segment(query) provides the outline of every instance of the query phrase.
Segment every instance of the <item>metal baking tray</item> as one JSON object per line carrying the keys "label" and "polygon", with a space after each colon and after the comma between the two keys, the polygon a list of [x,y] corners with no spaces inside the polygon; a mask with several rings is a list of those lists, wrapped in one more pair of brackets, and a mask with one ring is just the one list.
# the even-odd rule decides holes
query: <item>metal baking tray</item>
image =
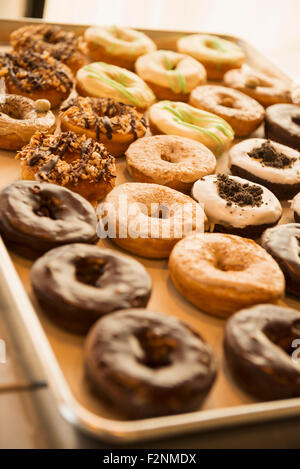
{"label": "metal baking tray", "polygon": [[[186,321],[203,335],[213,349],[218,362],[218,378],[202,408],[195,412],[163,417],[140,420],[125,420],[110,406],[91,394],[84,378],[82,353],[84,338],[73,335],[57,327],[40,310],[32,294],[29,278],[29,270],[32,262],[7,251],[0,238],[0,294],[2,306],[1,311],[3,318],[14,335],[24,356],[24,368],[30,376],[39,377],[39,384],[47,382],[53,393],[57,407],[66,420],[85,433],[106,441],[123,444],[149,439],[168,437],[172,435],[205,430],[300,415],[300,398],[270,402],[259,402],[243,392],[231,378],[223,358],[223,333],[225,321],[204,314],[189,303],[175,290],[168,272],[167,260],[153,260],[136,258],[145,266],[152,278],[153,284],[153,291],[148,308],[160,312],[174,315]],[[248,63],[254,67],[290,82],[293,79],[281,70],[258,51],[242,39],[226,35],[221,35],[240,44],[246,52]],[[0,151],[0,190],[9,183],[20,178],[19,162],[14,159],[14,153],[10,152]],[[176,39],[188,33],[150,30],[145,32],[156,41],[159,47],[175,49]],[[25,24],[40,22],[32,20],[0,20],[0,41],[2,49],[7,47],[10,32]],[[124,159],[120,157],[117,161],[117,184],[132,180],[126,170]],[[300,310],[300,303],[286,297],[282,303]],[[227,155],[223,155],[218,161],[218,170],[226,168]],[[62,25],[81,34],[85,26],[70,25]],[[292,221],[292,215],[286,204],[283,221]],[[119,251],[109,240],[98,243]],[[263,129],[259,128],[254,136],[262,136]]]}

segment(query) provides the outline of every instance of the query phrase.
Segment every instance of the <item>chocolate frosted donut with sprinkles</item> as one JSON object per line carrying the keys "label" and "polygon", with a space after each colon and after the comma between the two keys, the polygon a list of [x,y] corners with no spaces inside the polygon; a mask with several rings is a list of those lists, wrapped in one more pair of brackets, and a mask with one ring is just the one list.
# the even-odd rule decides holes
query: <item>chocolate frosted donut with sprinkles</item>
{"label": "chocolate frosted donut with sprinkles", "polygon": [[104,144],[107,150],[114,156],[120,156],[124,154],[130,144],[137,139],[145,135],[147,128],[146,118],[133,107],[114,100],[109,98],[78,97],[69,101],[61,107],[61,128],[65,131],[73,131],[77,134],[84,134]]}

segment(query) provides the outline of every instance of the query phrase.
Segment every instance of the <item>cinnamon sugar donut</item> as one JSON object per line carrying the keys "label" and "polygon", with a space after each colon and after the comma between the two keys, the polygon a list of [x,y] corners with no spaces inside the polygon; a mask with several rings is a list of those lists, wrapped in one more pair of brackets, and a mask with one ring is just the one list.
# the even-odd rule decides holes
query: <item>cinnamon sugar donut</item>
{"label": "cinnamon sugar donut", "polygon": [[22,175],[23,179],[44,181],[60,185],[68,188],[80,194],[90,201],[93,202],[103,198],[114,187],[115,181],[115,168],[114,157],[111,156],[103,145],[96,142],[84,135],[79,136],[71,132],[65,132],[53,135],[37,132],[31,139],[29,143],[17,154],[16,158],[21,160]]}
{"label": "cinnamon sugar donut", "polygon": [[123,155],[130,144],[135,140],[145,135],[147,128],[147,124],[144,116],[131,106],[121,103],[109,98],[76,97],[61,108],[61,128],[65,131],[73,131],[77,134],[84,134],[104,144],[108,151],[114,156],[119,156]]}
{"label": "cinnamon sugar donut", "polygon": [[64,30],[58,26],[55,26],[44,24],[39,25],[31,25],[22,27],[13,32],[10,36],[10,41],[13,49],[18,51],[23,50],[30,50],[39,54],[47,51],[51,56],[67,65],[75,73],[86,61],[85,57],[80,47],[80,41],[73,32]]}
{"label": "cinnamon sugar donut", "polygon": [[226,234],[205,234],[194,234],[180,241],[175,246],[170,257],[169,266],[171,277],[176,288],[183,296],[200,309],[214,316],[226,318],[241,308],[261,303],[274,303],[283,296],[285,287],[284,276],[277,264],[266,251],[252,240]]}
{"label": "cinnamon sugar donut", "polygon": [[55,107],[62,103],[68,96],[73,85],[72,81],[73,77],[69,68],[49,55],[46,51],[41,55],[29,50],[25,52],[3,53],[0,54],[0,77],[4,78],[7,93],[21,95],[30,98],[34,100],[46,98],[51,103],[51,107]]}
{"label": "cinnamon sugar donut", "polygon": [[226,120],[232,127],[237,137],[245,137],[254,131],[260,124],[263,121],[265,112],[263,107],[258,102],[246,95],[236,90],[221,86],[211,85],[201,86],[194,89],[190,96],[189,103],[193,106],[215,114]]}
{"label": "cinnamon sugar donut", "polygon": [[202,144],[193,140],[181,137],[170,135],[158,135],[156,136],[146,137],[131,144],[126,153],[127,168],[129,172],[136,181],[141,182],[154,183],[167,186],[183,192],[190,192],[193,182],[205,175],[211,174],[215,171],[216,165],[216,159],[212,152]]}

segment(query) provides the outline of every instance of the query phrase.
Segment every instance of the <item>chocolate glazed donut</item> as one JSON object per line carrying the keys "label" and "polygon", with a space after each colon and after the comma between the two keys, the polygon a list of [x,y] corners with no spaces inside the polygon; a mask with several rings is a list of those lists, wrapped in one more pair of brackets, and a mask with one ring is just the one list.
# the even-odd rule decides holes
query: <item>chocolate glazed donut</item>
{"label": "chocolate glazed donut", "polygon": [[224,347],[228,365],[235,378],[245,390],[261,399],[272,400],[296,397],[300,396],[300,370],[299,363],[293,361],[291,356],[297,347],[293,347],[293,341],[300,338],[300,312],[292,309],[269,304],[265,304],[242,310],[230,318],[226,326]]}
{"label": "chocolate glazed donut", "polygon": [[299,297],[300,297],[300,223],[289,223],[291,224],[280,225],[265,231],[262,237],[261,244],[278,263],[286,278],[286,287],[287,291]]}
{"label": "chocolate glazed donut", "polygon": [[87,378],[92,388],[95,392],[108,399],[124,413],[132,418],[141,418],[192,411],[198,409],[200,405],[213,385],[216,375],[216,365],[214,357],[210,348],[197,333],[184,323],[173,317],[144,310],[136,310],[132,309],[114,313],[103,318],[96,323],[86,339],[84,360]]}
{"label": "chocolate glazed donut", "polygon": [[25,257],[35,258],[47,251],[58,246],[75,242],[90,243],[96,243],[98,238],[96,232],[97,219],[94,209],[83,197],[63,187],[45,182],[41,183],[34,181],[18,181],[7,186],[0,195],[0,232],[8,246]]}
{"label": "chocolate glazed donut", "polygon": [[266,137],[270,139],[291,147],[300,151],[300,107],[292,104],[276,104],[267,108],[265,116],[265,131]]}
{"label": "chocolate glazed donut", "polygon": [[31,280],[34,292],[40,304],[45,311],[58,325],[72,332],[79,333],[85,333],[94,322],[102,316],[117,310],[133,307],[143,307],[147,305],[151,292],[151,280],[147,272],[140,263],[126,256],[117,253],[109,249],[82,244],[74,244],[61,247],[52,250],[36,261],[31,270]]}

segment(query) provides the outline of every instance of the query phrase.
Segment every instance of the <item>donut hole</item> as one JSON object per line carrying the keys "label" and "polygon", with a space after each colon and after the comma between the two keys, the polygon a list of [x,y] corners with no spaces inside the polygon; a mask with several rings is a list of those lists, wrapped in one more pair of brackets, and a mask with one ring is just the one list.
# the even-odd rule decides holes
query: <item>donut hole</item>
{"label": "donut hole", "polygon": [[294,123],[299,126],[300,126],[300,115],[296,116],[293,116],[292,119],[293,123]]}
{"label": "donut hole", "polygon": [[215,267],[219,270],[226,272],[231,271],[241,271],[245,270],[245,265],[243,264],[233,263],[231,259],[226,257],[217,256],[215,259]]}
{"label": "donut hole", "polygon": [[221,96],[221,99],[220,104],[225,107],[234,109],[235,107],[236,109],[236,104],[234,99],[232,97],[224,95],[225,96]]}
{"label": "donut hole", "polygon": [[171,156],[165,153],[162,153],[160,156],[162,160],[170,163],[174,163],[173,162],[170,157]]}
{"label": "donut hole", "polygon": [[221,42],[216,38],[217,39],[207,39],[204,44],[206,48],[213,50],[218,50],[216,51],[224,52],[227,50]]}
{"label": "donut hole", "polygon": [[165,205],[161,205],[153,204],[150,209],[150,217],[153,218],[166,219],[170,218],[170,211],[169,207]]}
{"label": "donut hole", "polygon": [[60,205],[54,198],[48,197],[43,197],[41,194],[38,199],[38,204],[33,210],[33,211],[37,216],[41,217],[45,217],[49,218],[53,220],[56,220],[60,218]]}
{"label": "donut hole", "polygon": [[293,322],[292,327],[285,327],[274,322],[267,324],[263,330],[263,332],[268,339],[275,345],[282,349],[287,355],[291,356],[295,350],[295,347],[292,346],[293,341],[300,338],[300,319]]}
{"label": "donut hole", "polygon": [[176,350],[177,344],[172,338],[158,334],[153,330],[145,328],[140,330],[135,334],[134,338],[136,342],[136,355],[138,362],[149,368],[155,369],[170,366],[172,363],[172,353]]}
{"label": "donut hole", "polygon": [[101,278],[104,272],[105,263],[102,259],[86,258],[78,258],[75,262],[75,271],[76,279],[81,283],[92,286],[98,286],[99,288]]}
{"label": "donut hole", "polygon": [[18,104],[6,103],[0,107],[0,112],[1,112],[7,115],[13,119],[19,120],[23,120],[25,116],[24,115],[24,109]]}

